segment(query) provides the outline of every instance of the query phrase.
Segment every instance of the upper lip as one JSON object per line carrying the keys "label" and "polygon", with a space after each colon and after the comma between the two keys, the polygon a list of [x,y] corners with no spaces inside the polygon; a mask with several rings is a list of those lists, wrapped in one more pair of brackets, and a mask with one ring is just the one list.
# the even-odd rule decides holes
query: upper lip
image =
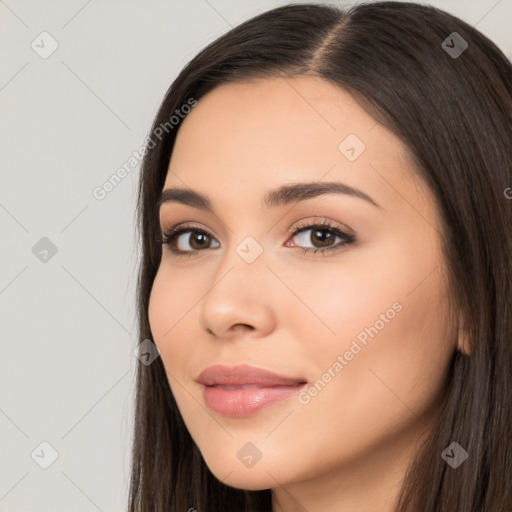
{"label": "upper lip", "polygon": [[232,386],[255,385],[263,387],[284,386],[303,384],[307,382],[306,379],[299,377],[289,377],[283,376],[271,371],[261,369],[248,365],[229,366],[215,365],[205,369],[196,380],[206,386]]}

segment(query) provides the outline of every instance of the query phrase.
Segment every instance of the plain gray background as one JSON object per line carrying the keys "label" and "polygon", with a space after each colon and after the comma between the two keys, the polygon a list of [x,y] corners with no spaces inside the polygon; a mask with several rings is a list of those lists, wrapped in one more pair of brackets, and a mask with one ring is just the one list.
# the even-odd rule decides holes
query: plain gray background
{"label": "plain gray background", "polygon": [[[167,1],[89,0],[32,1],[0,0],[0,213],[2,260],[0,271],[1,350],[0,365],[0,512],[126,510],[131,440],[132,406],[136,360],[133,353],[137,344],[134,300],[137,259],[134,226],[135,196],[139,165],[101,201],[93,193],[142,146],[163,95],[181,68],[207,43],[251,16],[289,2],[282,1],[216,0]],[[429,2],[464,19],[489,37],[511,58],[512,0],[438,1]],[[40,57],[55,44],[59,47],[47,58]]]}

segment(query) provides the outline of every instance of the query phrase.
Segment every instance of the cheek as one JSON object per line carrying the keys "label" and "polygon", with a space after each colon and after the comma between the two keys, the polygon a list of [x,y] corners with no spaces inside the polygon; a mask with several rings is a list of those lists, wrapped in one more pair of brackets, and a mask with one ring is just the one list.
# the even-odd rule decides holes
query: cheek
{"label": "cheek", "polygon": [[444,387],[450,361],[455,348],[455,340],[450,336],[447,294],[439,282],[438,273],[434,273],[416,290],[403,298],[403,309],[390,326],[389,332],[368,356],[366,364],[375,377],[376,384],[386,388],[396,401],[404,401],[404,410],[407,406],[419,415],[437,398]]}
{"label": "cheek", "polygon": [[148,318],[154,340],[160,351],[162,359],[167,371],[175,375],[177,367],[181,372],[186,367],[181,363],[187,360],[190,343],[178,343],[174,340],[187,339],[187,335],[184,331],[187,325],[187,314],[192,314],[191,308],[200,299],[190,279],[177,279],[175,273],[171,274],[164,269],[159,269],[154,281],[150,296],[148,308]]}
{"label": "cheek", "polygon": [[[455,347],[455,340],[450,338],[447,293],[439,271],[431,272],[435,265],[423,253],[423,262],[415,255],[399,257],[402,253],[373,265],[364,265],[365,272],[347,271],[338,286],[333,274],[328,294],[324,290],[322,303],[320,282],[311,290],[310,299],[318,295],[318,299],[309,303],[316,305],[319,316],[335,331],[335,335],[319,336],[319,323],[307,325],[305,319],[300,331],[303,345],[309,347],[301,356],[315,363],[316,373],[310,396],[304,396],[303,407],[310,418],[322,418],[321,425],[326,439],[343,433],[345,442],[340,450],[346,455],[353,449],[354,454],[363,447],[414,424],[435,405],[446,382],[449,363]],[[328,447],[325,453],[326,461],[335,456]],[[307,345],[307,339],[316,341]]]}
{"label": "cheek", "polygon": [[148,318],[155,343],[162,339],[167,331],[174,325],[173,319],[176,309],[176,304],[175,295],[166,291],[163,280],[161,279],[159,270],[155,279],[153,285],[150,295],[148,309]]}
{"label": "cheek", "polygon": [[155,277],[149,300],[148,311],[148,317],[152,333],[155,338],[155,343],[159,340],[164,344],[173,337],[177,331],[181,330],[186,322],[186,316],[195,303],[199,300],[200,296],[199,291],[194,283],[194,276],[189,273],[172,272],[162,263]]}
{"label": "cheek", "polygon": [[[338,344],[322,344],[322,350],[311,354],[319,363],[324,373],[331,367],[337,376],[324,386],[320,381],[318,395],[307,405],[313,417],[329,417],[324,423],[334,436],[337,428],[343,431],[348,445],[357,446],[372,442],[374,434],[382,437],[419,420],[437,400],[445,382],[451,355],[454,349],[454,341],[445,336],[448,305],[441,287],[434,275],[431,281],[409,295],[400,291],[400,286],[391,292],[383,290],[378,299],[370,294],[364,306],[364,295],[353,301],[340,317],[339,326],[341,336]],[[339,356],[343,356],[343,368],[336,373],[334,366]],[[384,313],[386,321],[379,318],[379,313]]]}

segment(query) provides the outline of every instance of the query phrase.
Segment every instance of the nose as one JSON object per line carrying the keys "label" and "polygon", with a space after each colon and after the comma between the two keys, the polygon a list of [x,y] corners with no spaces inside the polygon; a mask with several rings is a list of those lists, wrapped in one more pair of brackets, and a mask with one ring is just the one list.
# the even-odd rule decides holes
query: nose
{"label": "nose", "polygon": [[265,258],[261,258],[249,264],[244,261],[235,252],[234,257],[226,258],[217,270],[214,276],[213,281],[200,305],[200,327],[213,336],[220,338],[231,338],[243,336],[249,336],[255,338],[266,336],[275,328],[276,318],[276,307],[277,290],[273,290],[279,282],[266,266]]}

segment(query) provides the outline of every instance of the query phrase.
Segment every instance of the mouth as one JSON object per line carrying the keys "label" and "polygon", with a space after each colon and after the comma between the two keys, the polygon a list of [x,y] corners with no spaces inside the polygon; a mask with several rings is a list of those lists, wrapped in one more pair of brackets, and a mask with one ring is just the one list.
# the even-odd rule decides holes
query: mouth
{"label": "mouth", "polygon": [[273,372],[246,365],[231,367],[217,365],[206,369],[198,378],[198,382],[202,385],[205,404],[212,411],[220,415],[230,417],[244,417],[249,416],[264,408],[277,403],[281,403],[295,395],[308,384],[304,378],[286,377]]}

